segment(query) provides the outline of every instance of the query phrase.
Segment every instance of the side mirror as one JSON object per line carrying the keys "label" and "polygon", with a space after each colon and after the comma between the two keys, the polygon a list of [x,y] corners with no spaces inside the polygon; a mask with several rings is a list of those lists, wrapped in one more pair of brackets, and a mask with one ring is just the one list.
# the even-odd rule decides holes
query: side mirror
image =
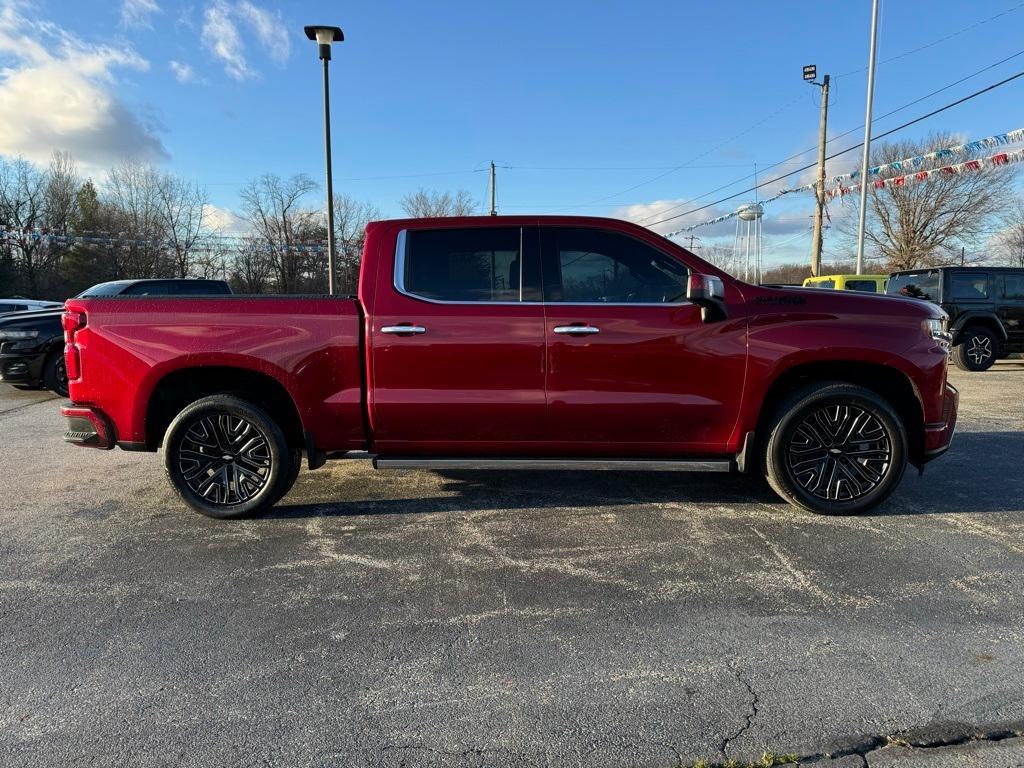
{"label": "side mirror", "polygon": [[724,283],[719,277],[696,273],[691,273],[688,279],[686,296],[689,301],[701,307],[703,320],[707,322],[723,319],[727,316],[724,303],[725,293]]}

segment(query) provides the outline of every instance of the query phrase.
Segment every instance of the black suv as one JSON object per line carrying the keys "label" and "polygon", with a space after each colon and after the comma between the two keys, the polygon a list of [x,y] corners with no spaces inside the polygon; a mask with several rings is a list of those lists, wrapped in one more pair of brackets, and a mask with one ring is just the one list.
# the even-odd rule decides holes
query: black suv
{"label": "black suv", "polygon": [[885,293],[924,299],[939,304],[949,315],[949,330],[953,335],[952,359],[959,368],[970,371],[985,371],[997,360],[1015,352],[1024,352],[1024,268],[982,267],[944,267],[932,269],[892,272]]}
{"label": "black suv", "polygon": [[[61,319],[64,310],[62,304],[57,304],[55,309],[19,312],[0,318],[0,381],[22,389],[47,388],[65,397],[69,394],[63,353],[64,341]],[[102,283],[84,291],[79,297],[150,295],[226,295],[232,292],[226,281],[198,279],[145,279],[141,280],[124,280]]]}

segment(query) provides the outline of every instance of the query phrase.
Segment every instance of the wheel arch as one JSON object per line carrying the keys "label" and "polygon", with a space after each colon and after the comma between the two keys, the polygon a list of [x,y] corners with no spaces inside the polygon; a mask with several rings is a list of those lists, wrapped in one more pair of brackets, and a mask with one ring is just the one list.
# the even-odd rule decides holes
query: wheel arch
{"label": "wheel arch", "polygon": [[782,401],[796,390],[809,384],[828,381],[851,384],[870,390],[891,404],[901,419],[908,438],[908,455],[911,465],[920,466],[924,456],[924,411],[920,397],[912,380],[898,369],[879,363],[854,360],[839,360],[805,363],[793,366],[780,374],[769,386],[762,401],[754,433],[761,445],[765,439],[769,422]]}
{"label": "wheel arch", "polygon": [[178,368],[166,374],[155,383],[147,399],[145,418],[145,433],[146,445],[149,450],[156,450],[161,443],[168,426],[176,415],[191,402],[215,394],[230,394],[258,405],[268,412],[280,426],[290,446],[301,447],[305,444],[302,421],[292,396],[281,382],[269,374],[243,367],[205,366]]}
{"label": "wheel arch", "polygon": [[951,329],[954,335],[953,341],[954,345],[961,343],[963,334],[973,328],[981,328],[991,332],[995,335],[998,342],[1004,342],[1008,340],[1008,332],[998,316],[993,312],[971,312],[960,315],[955,321]]}

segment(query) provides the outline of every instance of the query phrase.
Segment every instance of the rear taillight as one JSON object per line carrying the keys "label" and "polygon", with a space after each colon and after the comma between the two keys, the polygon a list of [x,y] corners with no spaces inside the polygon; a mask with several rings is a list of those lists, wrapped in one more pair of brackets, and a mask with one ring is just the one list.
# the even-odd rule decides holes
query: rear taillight
{"label": "rear taillight", "polygon": [[62,316],[62,327],[65,333],[65,338],[68,342],[72,341],[74,333],[86,325],[86,314],[74,311],[65,311]]}
{"label": "rear taillight", "polygon": [[67,375],[70,381],[77,381],[81,376],[81,370],[79,350],[75,343],[75,334],[86,326],[86,314],[70,310],[63,313],[61,322],[65,338],[65,363]]}

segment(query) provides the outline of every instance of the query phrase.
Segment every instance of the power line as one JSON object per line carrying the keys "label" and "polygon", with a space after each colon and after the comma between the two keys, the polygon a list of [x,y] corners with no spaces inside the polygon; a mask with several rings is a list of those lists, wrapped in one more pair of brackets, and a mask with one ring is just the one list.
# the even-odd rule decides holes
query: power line
{"label": "power line", "polygon": [[[931,92],[913,100],[872,120],[873,124],[887,118],[923,101],[1005,63],[1024,54],[1024,49]],[[642,224],[655,217],[700,200],[741,182],[753,177],[754,174],[748,174],[700,195],[689,201],[678,204],[656,214],[651,214],[637,222]],[[814,151],[818,148],[813,147],[793,154],[782,160],[767,166],[762,170],[766,171]],[[833,142],[864,129],[862,124],[830,138]]]}
{"label": "power line", "polygon": [[[995,89],[1012,81],[1024,76],[1024,70],[1005,79],[921,116],[875,136],[874,139],[881,139],[903,129]],[[783,180],[792,175],[814,167],[816,163],[811,163],[729,196],[688,211],[661,219],[646,226],[654,226],[698,212],[735,198],[753,191],[758,188]],[[859,148],[865,143],[861,142],[828,156],[825,160],[830,160]]]}

